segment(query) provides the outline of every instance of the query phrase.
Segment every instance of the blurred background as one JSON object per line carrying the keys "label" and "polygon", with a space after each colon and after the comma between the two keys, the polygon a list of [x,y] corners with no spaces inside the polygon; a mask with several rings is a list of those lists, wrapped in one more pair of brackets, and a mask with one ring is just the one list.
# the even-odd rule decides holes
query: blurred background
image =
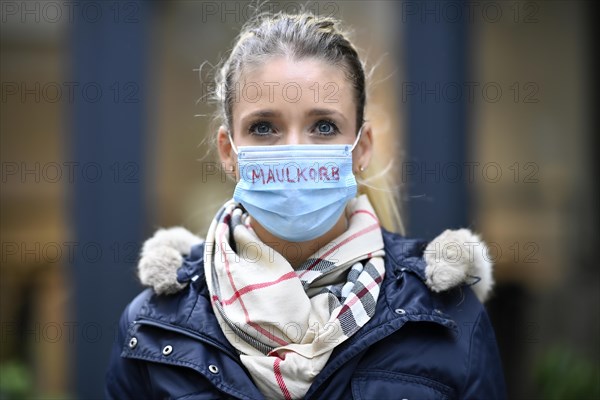
{"label": "blurred background", "polygon": [[[0,12],[1,143],[0,399],[102,399],[104,374],[118,319],[125,305],[142,289],[134,273],[141,245],[157,228],[182,225],[202,236],[216,209],[232,194],[233,184],[220,173],[206,138],[217,132],[210,119],[215,106],[207,100],[214,67],[231,47],[236,34],[254,10],[244,1],[2,1]],[[296,12],[301,4],[317,14],[338,17],[353,31],[352,39],[373,71],[366,114],[375,126],[377,158],[394,160],[392,173],[402,190],[402,207],[409,236],[432,238],[447,228],[468,227],[480,233],[489,245],[497,282],[494,295],[487,305],[499,341],[510,399],[593,399],[600,397],[600,279],[593,252],[597,246],[598,199],[596,114],[597,106],[591,28],[597,9],[591,1],[344,1],[298,2],[280,0],[260,5],[261,10]]]}

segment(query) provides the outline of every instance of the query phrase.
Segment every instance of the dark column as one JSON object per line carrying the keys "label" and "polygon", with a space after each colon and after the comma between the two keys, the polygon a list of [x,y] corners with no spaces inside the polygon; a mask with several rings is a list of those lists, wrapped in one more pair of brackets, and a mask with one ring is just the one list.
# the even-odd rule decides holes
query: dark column
{"label": "dark column", "polygon": [[74,245],[71,272],[73,325],[72,352],[74,359],[75,396],[82,399],[103,398],[104,376],[118,318],[124,307],[141,289],[136,282],[134,269],[143,238],[146,208],[144,186],[146,182],[144,156],[149,139],[146,125],[148,96],[146,74],[150,61],[148,51],[150,19],[150,4],[140,1],[119,2],[115,1],[79,1],[72,4],[72,20],[70,26],[70,62],[69,79],[74,90],[73,102],[69,110],[68,157],[74,172],[71,194],[70,214]]}
{"label": "dark column", "polygon": [[[466,50],[466,25],[468,21],[467,4],[462,10],[462,17],[454,18],[456,14],[444,12],[444,1],[400,2],[404,42],[404,52],[402,61],[406,67],[406,76],[400,89],[403,102],[407,107],[406,129],[408,140],[406,150],[408,157],[402,167],[403,182],[408,196],[408,235],[432,239],[447,228],[459,228],[468,224],[467,210],[468,206],[466,153],[468,128],[466,110],[468,86],[465,82],[467,57]],[[454,2],[454,10],[460,10],[460,2]]]}

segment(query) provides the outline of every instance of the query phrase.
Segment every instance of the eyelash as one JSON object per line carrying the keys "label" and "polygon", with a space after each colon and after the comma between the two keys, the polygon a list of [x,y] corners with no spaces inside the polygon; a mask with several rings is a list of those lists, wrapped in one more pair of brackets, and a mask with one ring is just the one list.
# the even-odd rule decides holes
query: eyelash
{"label": "eyelash", "polygon": [[265,137],[270,135],[272,133],[257,133],[255,130],[258,126],[265,125],[269,126],[272,131],[273,127],[270,122],[266,121],[258,121],[256,122],[251,124],[249,128],[248,129],[248,133],[253,136],[261,137]]}
{"label": "eyelash", "polygon": [[[273,131],[273,126],[271,122],[267,121],[258,121],[250,125],[247,132],[251,135],[259,137],[265,137],[271,135],[271,133],[257,133],[256,128],[262,125],[268,125]],[[334,132],[330,133],[318,134],[321,136],[333,136],[340,133],[339,129],[335,122],[328,120],[323,119],[316,122],[313,126],[311,130],[315,130],[319,125],[323,123],[327,123],[331,125]]]}
{"label": "eyelash", "polygon": [[332,136],[336,135],[340,133],[339,129],[335,122],[334,122],[330,120],[319,120],[313,125],[313,129],[317,128],[320,124],[325,122],[326,123],[330,124],[332,128],[332,133],[320,134],[322,136]]}

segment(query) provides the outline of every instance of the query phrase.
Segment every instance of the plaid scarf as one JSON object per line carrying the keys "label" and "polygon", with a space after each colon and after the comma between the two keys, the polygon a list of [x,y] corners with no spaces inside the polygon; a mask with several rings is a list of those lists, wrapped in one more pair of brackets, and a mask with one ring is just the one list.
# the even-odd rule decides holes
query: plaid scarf
{"label": "plaid scarf", "polygon": [[343,234],[316,252],[295,271],[284,257],[261,241],[250,226],[248,213],[232,200],[228,201],[217,214],[210,227],[205,244],[205,272],[214,312],[227,339],[240,352],[240,359],[265,397],[272,399],[296,399],[304,396],[316,376],[325,365],[334,348],[354,334],[373,316],[384,274],[384,247],[379,222],[366,195],[350,200],[345,211],[349,227]]}

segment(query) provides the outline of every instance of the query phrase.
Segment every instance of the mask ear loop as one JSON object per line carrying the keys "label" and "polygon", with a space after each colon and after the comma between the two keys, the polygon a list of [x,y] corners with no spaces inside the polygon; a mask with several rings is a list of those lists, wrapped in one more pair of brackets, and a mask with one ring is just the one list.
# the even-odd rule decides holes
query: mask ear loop
{"label": "mask ear loop", "polygon": [[236,154],[237,155],[239,155],[237,147],[234,143],[233,140],[232,136],[230,131],[228,129],[228,137],[233,150]]}
{"label": "mask ear loop", "polygon": [[360,140],[362,134],[362,130],[364,126],[364,123],[360,128],[354,143],[353,144],[350,150],[351,153],[357,145]]}

